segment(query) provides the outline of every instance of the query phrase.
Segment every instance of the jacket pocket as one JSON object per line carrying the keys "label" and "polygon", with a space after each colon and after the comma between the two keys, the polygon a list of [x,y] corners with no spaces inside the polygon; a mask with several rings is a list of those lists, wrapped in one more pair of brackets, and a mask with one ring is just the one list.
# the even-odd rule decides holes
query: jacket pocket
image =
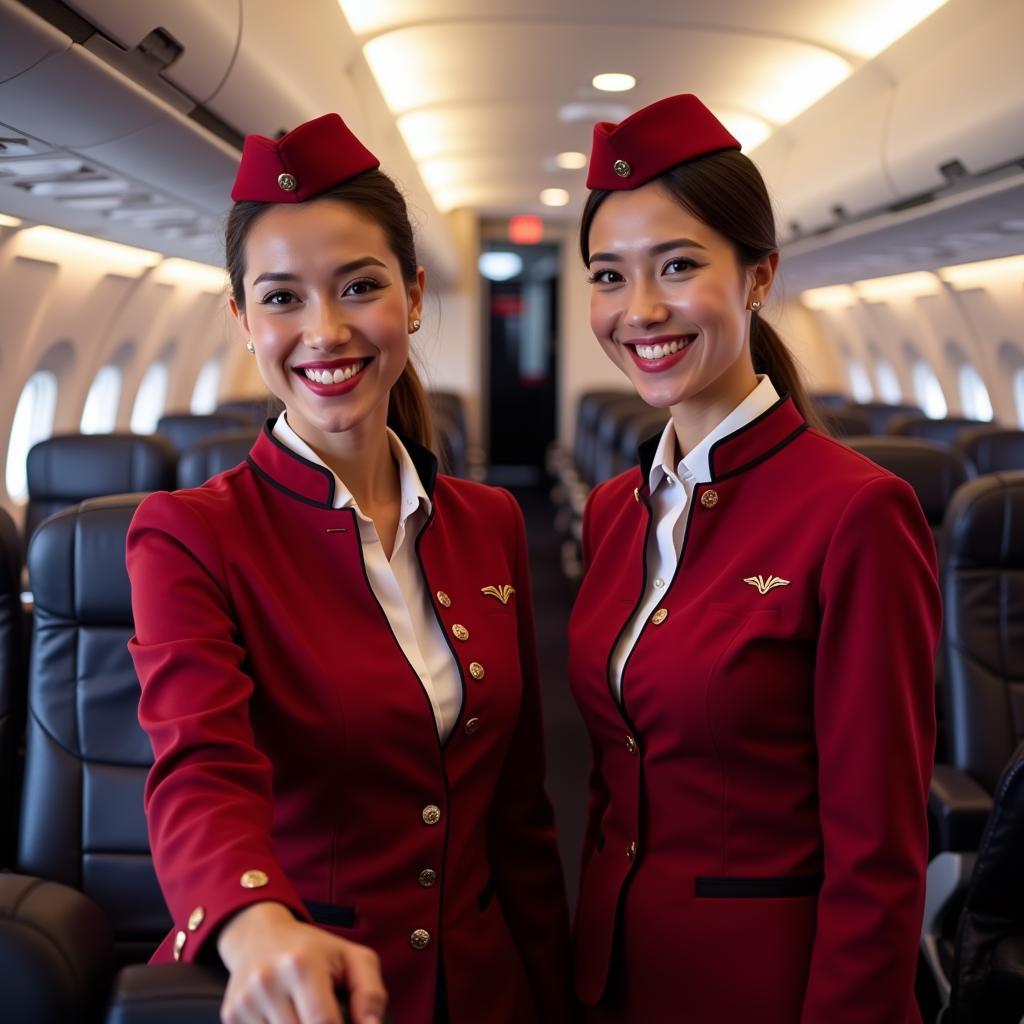
{"label": "jacket pocket", "polygon": [[717,899],[740,898],[748,899],[791,898],[806,897],[816,895],[821,887],[823,879],[821,875],[748,878],[738,877],[697,877],[695,884],[695,894],[697,898],[713,898]]}
{"label": "jacket pocket", "polygon": [[302,901],[316,924],[345,928],[354,928],[357,918],[357,909],[353,907],[336,905],[311,901]]}

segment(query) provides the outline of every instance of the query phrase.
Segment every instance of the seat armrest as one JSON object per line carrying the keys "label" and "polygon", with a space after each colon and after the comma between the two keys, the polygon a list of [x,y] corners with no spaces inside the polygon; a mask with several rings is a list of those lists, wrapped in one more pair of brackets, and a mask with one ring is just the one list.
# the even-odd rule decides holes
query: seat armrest
{"label": "seat armrest", "polygon": [[14,873],[1,873],[0,878],[0,990],[3,994],[3,1020],[8,1024],[38,1024],[43,1021],[100,1021],[115,970],[113,936],[108,922],[99,907],[84,894],[61,884]]}
{"label": "seat armrest", "polygon": [[951,765],[937,764],[934,769],[929,792],[928,809],[935,827],[935,836],[939,850],[951,852],[971,852],[977,850],[993,804],[991,795],[971,777]]}

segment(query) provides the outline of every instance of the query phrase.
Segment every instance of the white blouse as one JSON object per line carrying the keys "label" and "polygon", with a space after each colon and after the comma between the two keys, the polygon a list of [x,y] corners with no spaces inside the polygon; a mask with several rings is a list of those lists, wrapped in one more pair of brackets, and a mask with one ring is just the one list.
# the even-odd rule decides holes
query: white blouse
{"label": "white blouse", "polygon": [[[459,715],[462,699],[462,684],[458,667],[436,618],[415,551],[415,540],[430,516],[432,504],[422,485],[410,456],[398,436],[388,428],[391,451],[399,469],[401,490],[400,517],[391,558],[387,558],[373,521],[362,513],[349,490],[335,473],[334,508],[353,508],[359,528],[363,557],[369,583],[405,656],[418,675],[431,703],[440,740],[445,741]],[[316,453],[290,426],[282,412],[273,428],[274,437],[291,450],[311,462],[329,469]]]}
{"label": "white blouse", "polygon": [[688,506],[697,484],[710,482],[709,452],[714,443],[745,426],[777,402],[779,397],[768,375],[759,375],[756,388],[698,444],[671,468],[678,451],[676,434],[671,419],[663,431],[648,478],[653,524],[646,551],[647,588],[640,605],[615,647],[610,664],[610,680],[620,703],[622,698],[622,676],[625,665],[645,625],[660,602],[676,571],[685,536]]}

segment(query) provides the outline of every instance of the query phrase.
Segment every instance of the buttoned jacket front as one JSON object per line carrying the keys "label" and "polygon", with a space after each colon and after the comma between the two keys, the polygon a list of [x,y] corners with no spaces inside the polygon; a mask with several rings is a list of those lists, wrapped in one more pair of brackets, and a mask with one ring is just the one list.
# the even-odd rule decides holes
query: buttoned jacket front
{"label": "buttoned jacket front", "polygon": [[278,900],[303,918],[379,952],[395,1024],[432,1022],[438,966],[443,961],[452,1024],[560,1021],[566,1018],[567,915],[550,806],[544,794],[540,703],[524,531],[519,508],[507,492],[441,476],[430,453],[406,442],[434,508],[415,548],[463,681],[462,712],[445,744],[440,743],[430,701],[395,638],[366,578],[354,510],[332,508],[333,475],[286,449],[265,428],[246,462],[194,490],[155,494],[142,502],[129,532],[127,560],[132,583],[136,633],[130,645],[142,685],[140,717],[156,757],[146,788],[146,806],[155,867],[176,927],[153,959],[209,957],[217,930],[232,913],[257,900]]}
{"label": "buttoned jacket front", "polygon": [[746,426],[715,443],[710,452],[711,478],[695,488],[678,569],[624,665],[621,705],[609,687],[609,658],[646,589],[645,548],[651,520],[646,483],[656,438],[642,452],[644,465],[598,487],[589,499],[583,533],[585,574],[570,624],[570,679],[593,742],[595,759],[576,928],[576,985],[595,1022],[716,1024],[754,1019],[763,1024],[907,1024],[917,1019],[913,989],[927,850],[926,801],[934,744],[934,658],[940,619],[933,538],[908,484],[808,426],[787,397]]}

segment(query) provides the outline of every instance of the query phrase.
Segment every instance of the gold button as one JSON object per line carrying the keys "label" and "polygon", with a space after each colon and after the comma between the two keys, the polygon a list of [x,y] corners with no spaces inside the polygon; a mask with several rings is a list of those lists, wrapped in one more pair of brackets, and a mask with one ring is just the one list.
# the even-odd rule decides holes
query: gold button
{"label": "gold button", "polygon": [[635,500],[638,502],[640,501],[640,494],[639,487],[636,487],[633,492]]}
{"label": "gold button", "polygon": [[626,740],[626,748],[629,753],[634,754],[638,753],[638,746],[635,738],[631,735],[627,735]]}
{"label": "gold button", "polygon": [[267,874],[261,870],[255,869],[247,871],[241,876],[240,883],[243,888],[250,889],[255,889],[264,887],[269,884],[269,878]]}
{"label": "gold button", "polygon": [[298,183],[296,178],[292,175],[288,173],[281,173],[277,179],[277,183],[281,189],[287,192],[292,192],[296,190]]}
{"label": "gold button", "polygon": [[471,717],[465,724],[465,730],[466,734],[471,735],[477,731],[480,723],[479,718],[475,717]]}
{"label": "gold button", "polygon": [[448,608],[451,606],[451,598],[445,591],[441,590],[436,592],[436,597],[438,601],[443,607]]}
{"label": "gold button", "polygon": [[704,508],[709,509],[713,508],[718,504],[719,498],[718,494],[715,490],[711,489],[704,492],[701,496],[701,503]]}
{"label": "gold button", "polygon": [[185,931],[178,931],[175,936],[173,947],[173,957],[175,961],[180,961],[187,939],[187,935]]}
{"label": "gold button", "polygon": [[473,661],[469,667],[469,671],[473,679],[479,681],[483,679],[485,675],[485,669],[479,662]]}
{"label": "gold button", "polygon": [[429,932],[423,929],[416,929],[410,936],[410,944],[413,949],[418,950],[423,950],[430,944],[430,936]]}
{"label": "gold button", "polygon": [[441,809],[435,805],[428,805],[422,809],[422,819],[424,823],[430,826],[436,825],[441,819]]}
{"label": "gold button", "polygon": [[421,887],[428,888],[436,884],[437,880],[437,873],[432,869],[423,869],[418,876],[418,882]]}
{"label": "gold button", "polygon": [[188,931],[193,932],[197,931],[202,924],[205,918],[205,908],[199,906],[193,910],[189,916],[187,924]]}
{"label": "gold button", "polygon": [[463,641],[468,640],[470,634],[467,628],[463,624],[456,623],[452,628],[452,633],[458,640]]}
{"label": "gold button", "polygon": [[652,625],[659,625],[667,619],[668,615],[668,610],[664,608],[660,608],[655,611],[651,618]]}
{"label": "gold button", "polygon": [[613,169],[616,175],[623,178],[629,177],[632,172],[631,166],[626,160],[618,159],[613,165]]}
{"label": "gold button", "polygon": [[635,858],[637,851],[637,843],[634,841],[630,841],[627,846],[626,851],[627,858],[631,860]]}

